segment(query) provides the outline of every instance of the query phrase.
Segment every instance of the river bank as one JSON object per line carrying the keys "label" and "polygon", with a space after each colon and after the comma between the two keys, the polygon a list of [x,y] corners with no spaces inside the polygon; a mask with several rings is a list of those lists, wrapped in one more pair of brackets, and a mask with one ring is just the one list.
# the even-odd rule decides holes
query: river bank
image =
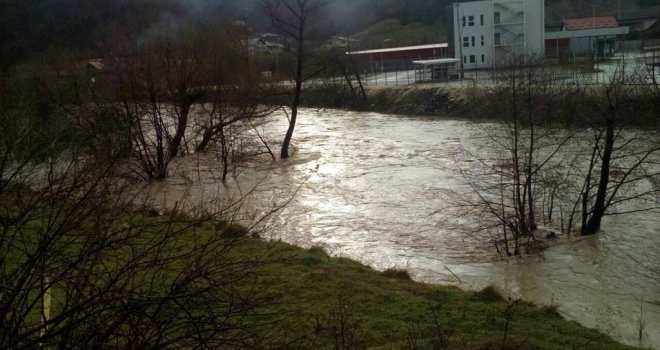
{"label": "river bank", "polygon": [[381,272],[346,258],[328,256],[321,248],[304,249],[283,243],[273,243],[252,239],[236,247],[236,254],[246,257],[264,256],[282,263],[267,266],[258,274],[258,284],[281,296],[273,302],[271,311],[285,317],[281,325],[292,339],[307,339],[298,344],[305,348],[310,337],[316,337],[316,345],[322,348],[336,348],[341,344],[346,348],[418,349],[423,348],[464,349],[546,349],[571,348],[600,349],[632,349],[614,342],[608,336],[561,318],[554,307],[542,308],[501,295],[496,289],[488,288],[479,292],[465,292],[456,287],[413,282],[403,270],[388,270]]}
{"label": "river bank", "polygon": [[[302,106],[313,108],[329,108],[342,109],[359,112],[376,112],[380,113],[413,116],[430,116],[477,121],[491,121],[504,120],[510,117],[506,112],[511,96],[507,90],[492,84],[475,85],[455,83],[448,84],[415,84],[399,86],[364,86],[365,100],[356,85],[355,94],[345,85],[325,85],[311,86],[303,92]],[[584,126],[584,120],[591,120],[600,113],[607,102],[603,100],[608,93],[604,91],[606,85],[579,86],[559,85],[551,87],[542,85],[533,88],[531,98],[539,103],[547,103],[548,98],[552,100],[558,108],[544,116],[548,122],[563,126]],[[640,89],[633,93],[629,91],[614,90],[608,94],[627,98],[629,103],[638,106],[639,110],[628,113],[631,117],[625,116],[626,123],[633,127],[660,127],[660,119],[656,117],[660,111],[660,106],[657,102],[657,90],[649,86],[648,90]],[[523,86],[518,93],[527,94]],[[524,98],[518,97],[522,103]]]}
{"label": "river bank", "polygon": [[[96,274],[87,276],[84,267],[76,266],[74,273],[84,275],[87,283],[102,291],[111,286],[110,291],[97,298],[85,299],[69,292],[69,275],[61,271],[46,290],[43,301],[35,296],[35,307],[26,312],[24,322],[33,327],[51,321],[49,344],[68,341],[61,338],[59,319],[69,320],[80,309],[103,307],[103,312],[90,315],[90,319],[120,317],[122,329],[136,326],[123,318],[136,317],[141,323],[139,329],[148,334],[154,325],[162,326],[174,340],[167,340],[172,347],[191,345],[186,328],[192,324],[201,343],[209,336],[212,344],[220,344],[227,348],[290,349],[544,349],[571,348],[596,349],[634,349],[614,341],[608,335],[563,319],[554,306],[541,307],[509,297],[492,285],[478,292],[465,292],[456,287],[427,284],[413,281],[406,270],[390,269],[380,272],[348,258],[329,256],[322,247],[302,248],[278,241],[262,239],[241,226],[210,219],[196,219],[180,212],[163,213],[122,207],[120,217],[106,222],[119,228],[119,232],[107,233],[101,241],[109,245],[100,247],[68,243],[65,257],[74,259],[81,254],[87,256],[103,251],[91,264]],[[16,247],[8,248],[5,270],[14,271],[28,264],[31,257]],[[134,336],[118,331],[109,334],[102,344],[120,347]],[[29,242],[42,240],[39,230],[25,230],[17,235]],[[11,191],[0,195],[0,207],[11,208],[16,204]],[[70,231],[79,241],[96,238],[98,231],[84,237],[87,232]],[[89,336],[74,343],[100,345],[94,337]],[[30,227],[39,228],[42,218],[38,214],[31,217]],[[80,218],[83,224],[96,225],[95,219]],[[129,231],[140,234],[118,237],[114,236]],[[89,286],[85,284],[75,286],[88,292]],[[102,209],[110,212],[120,208],[110,206]],[[50,242],[61,243],[59,235]],[[68,303],[75,303],[76,308],[71,310]],[[80,211],[89,209],[78,205]]]}
{"label": "river bank", "polygon": [[347,88],[334,86],[318,86],[305,90],[302,102],[305,107],[318,108],[338,108],[359,111],[366,111],[391,114],[426,116],[443,116],[456,117],[468,115],[469,106],[467,101],[474,89],[462,86],[450,87],[426,84],[418,85],[396,86],[365,86],[366,101],[356,101],[352,96]]}

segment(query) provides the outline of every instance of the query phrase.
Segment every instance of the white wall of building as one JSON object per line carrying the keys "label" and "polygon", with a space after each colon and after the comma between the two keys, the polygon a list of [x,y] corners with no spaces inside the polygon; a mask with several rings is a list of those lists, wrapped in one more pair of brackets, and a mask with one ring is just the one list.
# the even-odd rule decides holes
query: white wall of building
{"label": "white wall of building", "polygon": [[[544,11],[543,0],[483,0],[455,3],[453,7],[454,29],[454,46],[455,57],[463,61],[464,69],[473,69],[490,68],[513,55],[537,55],[542,56],[544,52]],[[499,23],[495,22],[499,19]]]}
{"label": "white wall of building", "polygon": [[525,0],[525,26],[527,53],[539,56],[544,56],[545,50],[545,19],[544,0]]}
{"label": "white wall of building", "polygon": [[[492,67],[493,63],[493,49],[494,45],[492,0],[455,3],[453,8],[454,12],[454,46],[455,58],[462,60],[465,69],[471,69]],[[467,43],[464,41],[467,37]],[[483,17],[483,25],[481,21]]]}

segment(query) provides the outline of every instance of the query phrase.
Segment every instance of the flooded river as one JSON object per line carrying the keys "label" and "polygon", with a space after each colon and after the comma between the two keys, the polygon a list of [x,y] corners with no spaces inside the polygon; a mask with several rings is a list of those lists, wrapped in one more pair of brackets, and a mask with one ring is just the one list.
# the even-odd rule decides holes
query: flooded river
{"label": "flooded river", "polygon": [[[218,181],[220,165],[206,159],[190,156],[177,163],[172,178],[154,185],[160,200],[170,202],[184,195],[197,199],[211,198],[218,194],[224,198],[257,188],[250,196],[247,207],[258,213],[293,198],[284,209],[272,218],[271,237],[303,246],[321,245],[331,254],[355,259],[378,269],[393,267],[408,269],[416,280],[455,284],[465,289],[476,290],[494,282],[513,297],[545,305],[558,305],[561,314],[586,326],[598,329],[624,343],[638,346],[640,325],[643,333],[642,346],[660,348],[660,284],[639,274],[640,265],[634,261],[657,256],[660,252],[660,214],[656,211],[606,218],[602,232],[592,237],[566,239],[537,256],[502,259],[494,254],[492,245],[477,237],[468,236],[448,227],[442,215],[432,215],[442,204],[442,194],[461,186],[461,179],[451,170],[455,151],[466,145],[475,146],[470,122],[329,110],[303,109],[294,136],[295,155],[289,160],[266,163],[242,170],[236,178],[223,185]],[[284,122],[272,124],[276,131],[270,130],[267,135],[279,144],[286,126]]]}

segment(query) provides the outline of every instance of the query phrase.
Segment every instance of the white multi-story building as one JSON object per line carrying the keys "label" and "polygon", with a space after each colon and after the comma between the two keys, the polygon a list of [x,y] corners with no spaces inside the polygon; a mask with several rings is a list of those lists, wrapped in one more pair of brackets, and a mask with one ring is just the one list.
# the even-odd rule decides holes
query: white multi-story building
{"label": "white multi-story building", "polygon": [[467,1],[454,3],[452,10],[453,16],[453,46],[455,57],[462,61],[464,69],[474,69],[491,68],[508,59],[523,55],[543,56],[544,52],[544,0],[483,0],[481,1]]}

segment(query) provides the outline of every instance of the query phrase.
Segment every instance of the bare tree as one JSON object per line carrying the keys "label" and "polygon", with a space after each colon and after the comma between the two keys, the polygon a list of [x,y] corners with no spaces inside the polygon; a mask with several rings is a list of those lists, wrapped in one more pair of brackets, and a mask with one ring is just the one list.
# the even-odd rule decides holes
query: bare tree
{"label": "bare tree", "polygon": [[46,113],[42,116],[35,113],[41,94],[27,95],[18,90],[0,104],[0,120],[7,134],[0,141],[0,349],[120,347],[141,348],[193,347],[197,348],[248,347],[259,342],[256,329],[270,322],[265,305],[272,305],[272,294],[256,282],[254,276],[259,267],[274,262],[266,257],[242,257],[233,253],[235,247],[248,238],[251,228],[238,229],[231,223],[240,204],[240,197],[215,210],[183,211],[176,206],[157,216],[137,198],[134,183],[123,177],[115,161],[88,153],[89,147],[79,142],[75,117],[59,118],[59,114]]}
{"label": "bare tree", "polygon": [[274,84],[262,79],[259,71],[244,54],[243,44],[237,32],[238,28],[231,24],[224,24],[221,28],[208,31],[209,45],[204,72],[207,96],[206,103],[201,103],[195,111],[197,117],[195,121],[196,131],[201,134],[195,148],[196,152],[205,152],[212,146],[216,146],[223,165],[223,181],[226,180],[232,160],[232,154],[236,151],[233,140],[245,134],[246,131],[253,131],[265,147],[268,153],[274,158],[267,143],[255,127],[275,111],[276,107],[267,100],[273,94]]}
{"label": "bare tree", "polygon": [[204,39],[191,25],[175,29],[162,28],[146,34],[138,43],[119,37],[113,42],[107,56],[107,61],[112,73],[106,80],[107,104],[113,106],[116,118],[125,122],[133,142],[134,154],[138,160],[144,174],[147,178],[160,179],[168,176],[167,167],[174,157],[180,154],[188,126],[192,107],[204,94],[202,75],[206,48]]}
{"label": "bare tree", "polygon": [[266,0],[262,3],[271,20],[273,26],[295,42],[295,59],[293,75],[294,81],[294,87],[289,106],[291,110],[289,121],[289,125],[282,145],[281,154],[281,158],[289,158],[289,147],[295,127],[298,114],[298,108],[301,102],[302,89],[303,83],[323,70],[323,67],[319,68],[318,65],[312,65],[308,64],[306,58],[308,57],[306,45],[307,35],[312,23],[314,17],[324,4],[324,0]]}
{"label": "bare tree", "polygon": [[581,222],[581,235],[596,234],[601,228],[602,219],[609,215],[618,215],[638,211],[652,210],[657,207],[654,183],[660,174],[657,157],[660,152],[660,143],[657,138],[657,130],[650,129],[644,130],[639,128],[645,110],[654,108],[645,102],[649,97],[645,92],[654,88],[638,81],[629,81],[627,77],[617,74],[608,84],[592,88],[586,97],[590,102],[591,115],[588,129],[592,137],[589,160],[580,192]]}
{"label": "bare tree", "polygon": [[494,236],[497,247],[509,255],[520,255],[522,240],[532,241],[536,238],[533,233],[537,227],[537,211],[542,211],[542,217],[546,217],[546,207],[541,205],[543,196],[537,194],[546,192],[545,186],[552,186],[554,182],[542,180],[550,178],[545,172],[554,167],[556,157],[572,138],[574,133],[557,127],[555,123],[561,114],[567,112],[572,91],[563,86],[551,84],[553,71],[543,65],[542,61],[527,57],[516,57],[499,71],[496,85],[483,111],[498,124],[485,126],[480,134],[485,147],[479,154],[467,150],[457,158],[457,167],[468,187],[468,193],[459,195],[453,206],[478,217],[477,231],[496,232]]}
{"label": "bare tree", "polygon": [[324,73],[325,79],[331,81],[335,86],[334,90],[336,90],[335,95],[347,89],[350,93],[350,99],[343,98],[339,101],[338,106],[344,105],[348,102],[352,107],[359,108],[364,106],[368,102],[368,98],[366,90],[364,86],[363,79],[354,60],[353,55],[346,55],[351,49],[349,42],[345,47],[335,48],[331,48],[323,53],[327,61],[331,63]]}
{"label": "bare tree", "polygon": [[[657,99],[653,96],[654,86],[634,75],[634,80],[623,81],[619,75],[610,84],[586,87],[579,85],[562,85],[549,68],[537,65],[527,59],[517,61],[500,72],[500,76],[485,113],[491,110],[498,124],[484,130],[486,149],[485,154],[463,153],[458,161],[460,172],[466,180],[471,196],[461,197],[455,205],[469,213],[480,215],[477,230],[496,232],[495,239],[498,248],[509,254],[519,254],[521,238],[533,242],[539,211],[545,225],[552,225],[555,207],[559,209],[562,232],[571,233],[575,216],[580,216],[582,234],[592,234],[599,231],[604,216],[657,209],[657,181],[659,177],[658,156],[660,149],[653,113]],[[557,123],[565,120],[572,122],[562,128]],[[465,158],[477,163],[465,163]]]}

